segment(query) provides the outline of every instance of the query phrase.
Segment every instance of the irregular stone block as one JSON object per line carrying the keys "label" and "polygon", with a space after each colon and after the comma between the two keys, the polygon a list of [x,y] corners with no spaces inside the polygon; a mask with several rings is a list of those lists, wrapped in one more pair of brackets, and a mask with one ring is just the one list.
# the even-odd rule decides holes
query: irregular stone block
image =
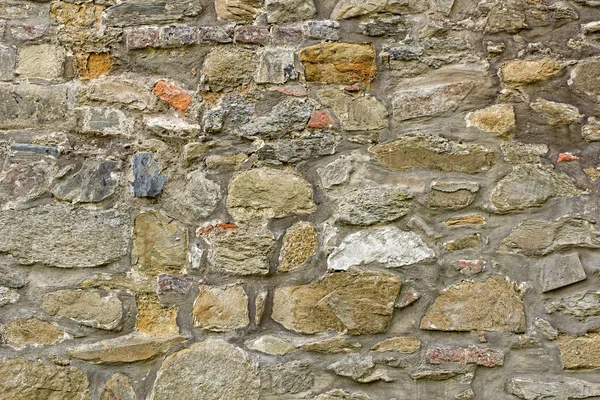
{"label": "irregular stone block", "polygon": [[267,115],[255,117],[247,123],[240,126],[235,129],[236,134],[251,139],[259,138],[264,139],[275,139],[280,138],[295,131],[302,131],[306,126],[311,116],[314,106],[312,102],[306,99],[290,98],[292,99],[286,99],[274,106]]}
{"label": "irregular stone block", "polygon": [[341,273],[328,273],[321,280],[305,285],[281,287],[276,289],[274,296],[272,318],[281,324],[287,329],[304,333],[311,333],[322,332],[330,329],[355,335],[382,332],[386,330],[393,312],[394,303],[400,291],[401,282],[399,277],[393,274],[371,271],[350,271]]}
{"label": "irregular stone block", "polygon": [[347,337],[340,335],[329,338],[305,343],[299,346],[302,350],[320,353],[345,353],[358,351],[363,346],[358,342],[351,342]]}
{"label": "irregular stone block", "polygon": [[132,160],[134,179],[132,183],[133,191],[135,197],[156,197],[161,193],[164,185],[167,180],[167,175],[162,173],[158,163],[153,153],[145,152],[133,154]]}
{"label": "irregular stone block", "polygon": [[105,384],[101,395],[100,400],[137,400],[137,397],[129,381],[129,379],[126,375],[119,373],[114,373],[111,377]]}
{"label": "irregular stone block", "polygon": [[227,208],[230,214],[237,220],[244,221],[252,219],[265,219],[280,218],[291,215],[303,215],[313,213],[316,209],[312,196],[312,188],[304,178],[291,172],[266,168],[259,168],[237,174],[231,181],[228,189]]}
{"label": "irregular stone block", "polygon": [[428,349],[426,355],[428,362],[433,364],[448,363],[473,364],[488,367],[502,366],[504,359],[504,353],[499,350],[487,348],[484,348],[473,346],[461,348],[432,348]]}
{"label": "irregular stone block", "polygon": [[320,176],[323,187],[330,189],[335,186],[341,185],[345,183],[350,179],[350,175],[354,169],[351,157],[345,156],[341,156],[332,162],[324,166],[317,169],[317,172]]}
{"label": "irregular stone block", "polygon": [[466,117],[467,127],[473,126],[485,132],[496,133],[506,133],[515,128],[515,115],[513,106],[509,105],[499,104],[469,113]]}
{"label": "irregular stone block", "polygon": [[220,48],[212,50],[204,59],[203,70],[203,82],[209,86],[212,90],[218,91],[224,88],[228,88],[235,87],[247,84],[251,82],[257,68],[258,57],[255,51],[236,47],[229,47],[225,49]]}
{"label": "irregular stone block", "polygon": [[384,167],[396,171],[404,172],[419,168],[426,168],[440,170],[444,172],[455,172],[472,174],[488,170],[495,162],[494,152],[479,145],[471,144],[464,144],[452,141],[440,137],[408,136],[392,142],[373,146],[368,150],[377,155],[379,161]]}
{"label": "irregular stone block", "polygon": [[600,61],[594,59],[579,62],[573,70],[568,83],[578,92],[586,94],[590,96],[600,96],[600,88],[599,88],[592,84],[600,78]]}
{"label": "irregular stone block", "polygon": [[293,344],[286,340],[282,338],[276,336],[270,335],[265,335],[254,339],[248,340],[245,343],[245,345],[248,349],[258,351],[266,354],[273,355],[283,355],[288,354],[296,350],[296,348]]}
{"label": "irregular stone block", "polygon": [[393,268],[411,265],[434,258],[435,254],[416,233],[403,231],[393,226],[384,226],[349,234],[343,241],[328,257],[328,269],[336,271],[349,269],[350,267],[378,263],[387,268]]}
{"label": "irregular stone block", "polygon": [[421,346],[421,342],[418,338],[411,336],[399,336],[395,337],[391,337],[377,343],[371,347],[370,352],[395,352],[407,354],[413,353],[419,350]]}
{"label": "irregular stone block", "polygon": [[82,325],[107,330],[116,330],[120,329],[123,316],[123,306],[121,301],[115,294],[111,292],[104,294],[97,290],[87,290],[65,289],[45,294],[41,308],[46,312],[51,315],[73,319]]}
{"label": "irregular stone block", "polygon": [[293,394],[308,391],[313,387],[315,380],[315,374],[309,363],[305,361],[293,361],[287,363],[262,365],[259,371],[261,382],[261,386],[263,390],[279,395],[289,393]]}
{"label": "irregular stone block", "polygon": [[294,50],[292,49],[276,47],[268,47],[261,50],[259,53],[258,65],[256,73],[255,80],[258,83],[265,83],[282,84],[288,81],[297,79],[297,72],[295,71],[294,58]]}
{"label": "irregular stone block", "polygon": [[58,343],[63,339],[65,335],[64,331],[60,330],[52,324],[35,318],[15,318],[8,325],[4,334],[4,338],[9,345],[18,348],[23,348],[29,345],[37,346],[40,345],[50,345]]}
{"label": "irregular stone block", "polygon": [[357,0],[339,0],[331,14],[331,19],[337,20],[342,19],[348,19],[374,13],[380,13],[407,14],[423,12],[428,8],[428,2],[421,0],[411,0],[407,1],[395,0],[369,0],[365,1]]}
{"label": "irregular stone block", "polygon": [[370,82],[374,77],[376,72],[375,57],[375,50],[371,44],[346,43],[342,42],[329,42],[315,45],[302,49],[299,57],[305,69],[305,76],[307,81],[327,83],[353,84],[361,82]]}
{"label": "irregular stone block", "polygon": [[316,254],[318,247],[317,233],[313,224],[303,221],[296,223],[287,230],[283,238],[282,246],[280,251],[278,271],[282,272],[291,271],[301,267],[313,256]]}
{"label": "irregular stone block", "polygon": [[600,383],[591,382],[578,379],[557,376],[552,378],[548,377],[543,380],[538,380],[520,377],[516,378],[511,378],[507,383],[507,392],[520,398],[525,400],[552,399],[562,400],[592,398],[600,395]]}
{"label": "irregular stone block", "polygon": [[501,243],[498,252],[503,253],[510,253],[523,254],[528,256],[537,255],[545,255],[555,251],[572,247],[595,248],[600,247],[600,233],[593,226],[594,222],[581,216],[565,216],[553,221],[549,221],[530,219],[524,221],[517,226]]}
{"label": "irregular stone block", "polygon": [[505,162],[512,164],[541,164],[541,157],[547,154],[549,150],[547,145],[543,144],[528,144],[516,142],[512,142],[510,143],[505,143],[501,144],[501,149],[504,155]]}
{"label": "irregular stone block", "polygon": [[74,348],[67,349],[67,354],[71,357],[96,364],[131,363],[150,359],[163,354],[177,344],[185,340],[183,336],[152,336],[135,333],[89,344],[85,344]]}
{"label": "irregular stone block", "polygon": [[174,138],[181,139],[194,138],[200,135],[202,131],[202,127],[198,124],[191,124],[177,116],[169,115],[167,116],[158,116],[154,117],[148,116],[143,116],[143,122],[150,132],[160,137],[167,138]]}
{"label": "irregular stone block", "polygon": [[468,249],[481,249],[481,234],[473,234],[471,235],[465,236],[448,242],[444,242],[443,244],[445,248],[453,252]]}
{"label": "irregular stone block", "polygon": [[319,99],[324,106],[332,108],[340,123],[341,128],[348,131],[360,131],[384,129],[388,126],[386,107],[373,96],[365,95],[356,96],[344,91],[337,89],[327,88],[320,90],[317,94]]}
{"label": "irregular stone block", "polygon": [[134,228],[132,253],[132,263],[137,271],[147,275],[156,276],[162,273],[181,273],[187,262],[188,236],[187,228],[182,224],[158,211],[141,212],[136,218]]}
{"label": "irregular stone block", "polygon": [[436,84],[397,91],[393,96],[391,103],[393,112],[393,118],[397,121],[403,121],[423,117],[432,117],[455,109],[465,98],[475,86],[475,83],[471,81]]}
{"label": "irregular stone block", "polygon": [[324,20],[313,20],[309,21],[306,21],[303,27],[303,32],[306,37],[310,39],[323,40],[336,41],[340,39],[340,35],[339,30],[340,25],[338,21]]}
{"label": "irregular stone block", "polygon": [[73,107],[72,102],[73,96],[71,88],[65,85],[59,85],[47,86],[27,84],[16,85],[6,84],[0,84],[0,96],[3,100],[0,104],[0,113],[3,117],[0,121],[0,129],[39,128],[50,126],[62,126],[71,123],[70,111]]}
{"label": "irregular stone block", "polygon": [[30,361],[18,359],[5,359],[0,362],[0,391],[5,399],[34,399],[63,400],[78,400],[89,398],[88,379],[85,373],[77,368],[53,365],[46,365],[39,361]]}
{"label": "irregular stone block", "polygon": [[540,282],[543,293],[563,287],[586,279],[586,274],[580,261],[579,256],[575,253],[563,255],[557,254],[548,256],[541,261],[541,273]]}
{"label": "irregular stone block", "polygon": [[539,82],[547,79],[557,74],[561,69],[561,67],[557,61],[552,59],[541,59],[535,60],[515,60],[507,61],[500,66],[499,75],[503,82],[510,85],[524,85]]}
{"label": "irregular stone block", "polygon": [[156,97],[148,92],[148,88],[138,82],[120,77],[107,76],[93,81],[80,92],[80,96],[91,101],[113,104],[117,104],[121,107],[142,111],[154,108],[157,101]]}
{"label": "irregular stone block", "polygon": [[328,155],[335,154],[337,147],[342,139],[340,135],[325,131],[304,131],[297,133],[288,134],[285,138],[279,139],[265,143],[256,153],[261,161],[277,165],[284,163],[293,163]]}
{"label": "irregular stone block", "polygon": [[458,209],[463,208],[471,204],[474,200],[479,189],[479,185],[475,182],[456,182],[452,181],[448,182],[434,181],[431,184],[431,190],[428,196],[428,206],[432,208]]}
{"label": "irregular stone block", "polygon": [[313,0],[266,0],[264,5],[267,16],[267,21],[271,24],[279,24],[289,22],[300,21],[311,18],[316,12],[316,8]]}
{"label": "irregular stone block", "polygon": [[90,3],[76,4],[63,1],[51,2],[50,11],[50,17],[54,18],[59,24],[66,25],[70,27],[75,27],[86,28],[91,26],[98,27],[101,21],[102,12],[106,7],[100,4]]}
{"label": "irregular stone block", "polygon": [[188,400],[202,400],[212,398],[234,400],[259,400],[260,381],[249,360],[246,352],[220,339],[209,339],[200,343],[196,343],[166,358],[159,371],[152,391],[151,398],[165,400],[178,400],[184,398]]}
{"label": "irregular stone block", "polygon": [[198,0],[187,1],[187,0],[132,0],[108,7],[103,14],[103,21],[107,26],[114,27],[123,27],[139,25],[149,25],[158,23],[162,24],[175,22],[182,19],[196,17],[200,15],[202,11],[202,6]]}
{"label": "irregular stone block", "polygon": [[595,369],[600,368],[600,333],[589,333],[583,336],[560,335],[556,341],[560,352],[561,361],[564,369],[569,370]]}
{"label": "irregular stone block", "polygon": [[219,20],[237,22],[252,22],[259,12],[262,4],[260,0],[215,0],[215,9]]}
{"label": "irregular stone block", "polygon": [[117,165],[114,161],[86,159],[79,171],[70,177],[56,184],[52,189],[52,193],[57,198],[75,203],[99,202],[109,197],[114,193],[119,181],[119,175],[117,172]]}
{"label": "irregular stone block", "polygon": [[101,266],[119,260],[127,254],[129,238],[128,218],[117,211],[93,211],[81,209],[76,210],[63,206],[42,206],[23,210],[13,210],[0,212],[0,252],[8,253],[24,264],[40,263],[45,265],[65,268],[82,267],[80,268]]}
{"label": "irregular stone block", "polygon": [[243,43],[260,45],[264,45],[268,42],[269,36],[269,27],[264,27],[248,25],[241,25],[235,27],[234,36],[234,41],[237,43]]}
{"label": "irregular stone block", "polygon": [[120,110],[114,108],[92,107],[82,107],[76,109],[79,125],[78,127],[81,133],[89,133],[101,135],[119,135],[128,136],[132,134],[134,122],[129,116]]}
{"label": "irregular stone block", "polygon": [[396,35],[400,37],[404,35],[408,32],[408,28],[406,24],[406,17],[394,15],[388,16],[379,16],[378,14],[377,18],[371,19],[365,22],[360,22],[360,27],[364,35],[376,37],[385,36],[391,36]]}
{"label": "irregular stone block", "polygon": [[546,303],[546,309],[548,313],[559,312],[564,314],[573,316],[583,322],[587,321],[588,317],[600,315],[600,292],[588,291],[587,292],[566,297]]}
{"label": "irregular stone block", "polygon": [[276,243],[273,234],[265,228],[238,228],[233,225],[229,226],[218,227],[203,235],[210,246],[209,251],[208,259],[212,267],[217,271],[229,274],[242,276],[251,275],[266,275],[269,271],[269,266],[268,257]]}
{"label": "irregular stone block", "polygon": [[381,380],[389,382],[391,379],[381,371],[376,370],[376,366],[371,356],[367,356],[356,354],[351,354],[328,366],[328,370],[335,372],[339,376],[347,377],[357,382],[364,383],[368,383]]}
{"label": "irregular stone block", "polygon": [[65,52],[63,48],[50,44],[41,44],[22,47],[19,51],[19,59],[16,73],[21,78],[57,79],[62,77],[63,73],[65,58]]}
{"label": "irregular stone block", "polygon": [[551,125],[566,125],[578,122],[584,117],[575,106],[568,104],[560,103],[546,100],[541,98],[530,104],[530,107],[535,111],[541,114],[547,121]]}
{"label": "irregular stone block", "polygon": [[236,284],[221,286],[213,286],[201,285],[200,290],[194,304],[192,315],[195,327],[218,332],[225,332],[230,331],[248,326],[250,322],[248,310],[248,297],[241,282]]}
{"label": "irregular stone block", "polygon": [[164,307],[156,294],[147,294],[139,295],[139,293],[136,297],[137,314],[136,321],[136,331],[142,334],[153,336],[166,336],[179,334],[179,328],[176,321],[177,315],[177,307]]}
{"label": "irregular stone block", "polygon": [[360,186],[356,187],[350,187],[336,195],[337,201],[337,209],[334,214],[336,220],[347,224],[354,225],[368,226],[378,223],[395,221],[408,213],[410,208],[412,195],[401,187],[394,187],[387,185],[378,185],[371,182],[362,182]]}
{"label": "irregular stone block", "polygon": [[468,215],[450,218],[444,221],[444,225],[449,226],[477,225],[486,225],[486,220],[482,215],[478,214],[470,214]]}
{"label": "irregular stone block", "polygon": [[452,331],[504,331],[520,333],[525,331],[525,316],[523,308],[523,303],[514,283],[502,276],[491,276],[483,282],[464,282],[442,291],[421,321],[420,328],[429,330]]}

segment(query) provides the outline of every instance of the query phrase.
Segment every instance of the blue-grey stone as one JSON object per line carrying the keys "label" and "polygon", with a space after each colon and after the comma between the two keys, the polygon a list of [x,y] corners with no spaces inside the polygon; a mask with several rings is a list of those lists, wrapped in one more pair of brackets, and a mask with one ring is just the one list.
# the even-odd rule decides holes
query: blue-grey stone
{"label": "blue-grey stone", "polygon": [[153,153],[145,152],[134,154],[132,159],[133,167],[134,181],[132,185],[135,197],[155,197],[160,194],[167,179],[166,175],[161,173],[159,165]]}

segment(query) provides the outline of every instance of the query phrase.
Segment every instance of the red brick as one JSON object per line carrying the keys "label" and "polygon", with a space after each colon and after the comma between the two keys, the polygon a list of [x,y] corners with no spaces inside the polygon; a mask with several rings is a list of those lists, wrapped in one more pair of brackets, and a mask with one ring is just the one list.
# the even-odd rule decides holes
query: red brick
{"label": "red brick", "polygon": [[192,98],[188,93],[183,90],[178,88],[170,83],[163,80],[157,82],[153,89],[153,93],[176,109],[184,113],[188,108],[192,100]]}
{"label": "red brick", "polygon": [[579,157],[567,152],[568,153],[560,153],[557,160],[557,163],[564,162],[573,161],[577,161],[581,159]]}
{"label": "red brick", "polygon": [[334,126],[335,122],[327,110],[315,110],[312,114],[310,119],[307,125],[308,128],[313,128],[320,129],[329,127]]}
{"label": "red brick", "polygon": [[434,364],[448,363],[473,364],[488,367],[502,366],[504,355],[502,351],[488,348],[482,348],[474,346],[468,346],[470,347],[456,348],[431,348],[427,350],[426,356],[429,363]]}

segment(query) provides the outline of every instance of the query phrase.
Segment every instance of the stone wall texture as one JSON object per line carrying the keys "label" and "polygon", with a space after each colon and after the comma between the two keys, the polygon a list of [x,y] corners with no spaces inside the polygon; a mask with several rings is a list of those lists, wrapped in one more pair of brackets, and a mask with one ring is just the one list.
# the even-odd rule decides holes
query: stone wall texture
{"label": "stone wall texture", "polygon": [[599,0],[0,0],[0,400],[443,400],[448,399],[537,400],[600,399],[600,21]]}

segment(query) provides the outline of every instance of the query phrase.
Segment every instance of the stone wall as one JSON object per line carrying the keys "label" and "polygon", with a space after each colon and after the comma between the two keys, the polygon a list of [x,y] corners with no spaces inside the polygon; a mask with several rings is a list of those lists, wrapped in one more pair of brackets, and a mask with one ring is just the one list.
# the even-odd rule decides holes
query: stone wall
{"label": "stone wall", "polygon": [[319,400],[556,399],[600,399],[600,308],[599,269],[600,87],[600,2],[594,0],[127,0],[1,0],[0,5],[0,400],[205,400],[310,399]]}

